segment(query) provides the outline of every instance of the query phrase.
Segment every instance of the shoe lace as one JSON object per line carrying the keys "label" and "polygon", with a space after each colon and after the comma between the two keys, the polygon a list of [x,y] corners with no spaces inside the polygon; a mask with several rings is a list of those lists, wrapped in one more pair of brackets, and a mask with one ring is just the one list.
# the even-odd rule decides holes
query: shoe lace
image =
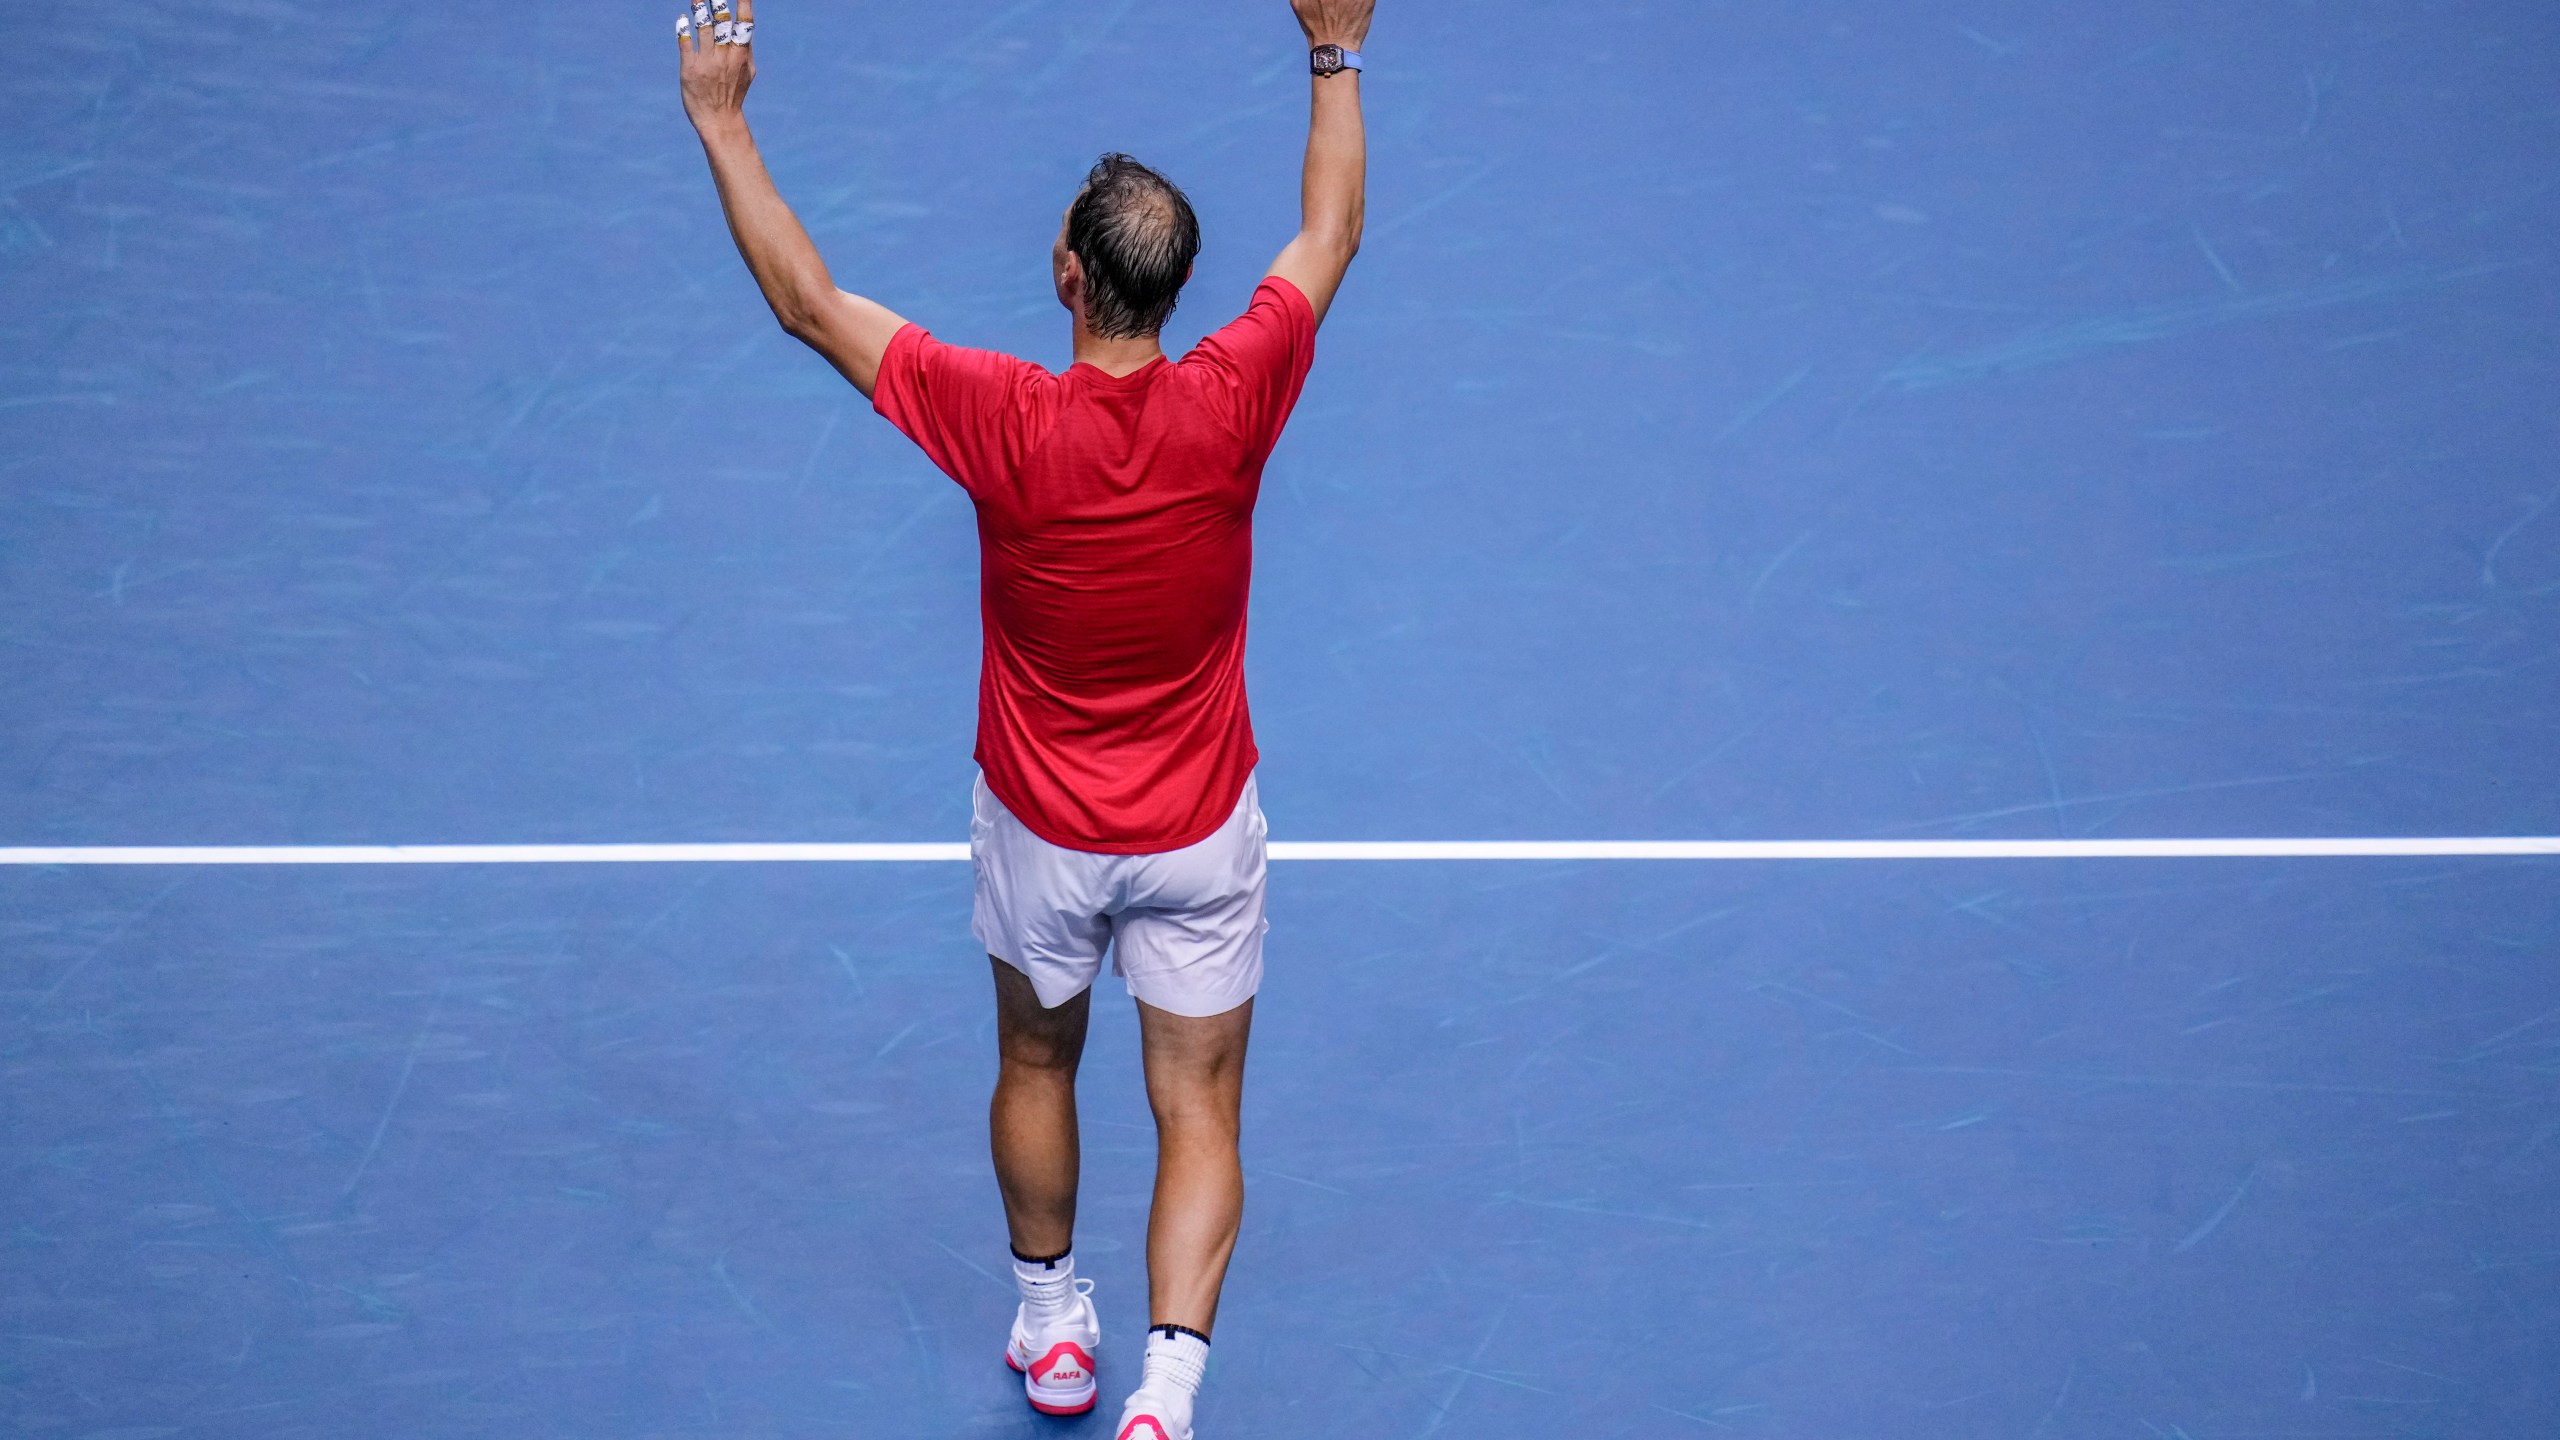
{"label": "shoe lace", "polygon": [[1094,1280],[1077,1276],[1071,1281],[1034,1282],[1036,1297],[1026,1303],[1032,1317],[1044,1321],[1064,1318],[1075,1309],[1077,1300],[1088,1300],[1094,1289]]}

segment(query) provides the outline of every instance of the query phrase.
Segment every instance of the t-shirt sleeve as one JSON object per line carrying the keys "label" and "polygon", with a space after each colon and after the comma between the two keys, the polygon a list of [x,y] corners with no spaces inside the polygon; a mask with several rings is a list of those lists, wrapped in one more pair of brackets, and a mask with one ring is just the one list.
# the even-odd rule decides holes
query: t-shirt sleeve
{"label": "t-shirt sleeve", "polygon": [[1020,463],[1023,438],[1030,430],[1042,383],[1054,379],[1038,366],[1000,353],[945,344],[911,323],[896,333],[883,357],[873,396],[875,410],[916,443],[938,467],[972,494],[1011,475]]}
{"label": "t-shirt sleeve", "polygon": [[1266,457],[1277,441],[1298,398],[1312,363],[1317,326],[1311,303],[1291,282],[1275,276],[1264,279],[1245,312],[1236,320],[1201,341],[1184,363],[1199,367],[1210,382],[1208,389],[1230,428],[1259,457]]}

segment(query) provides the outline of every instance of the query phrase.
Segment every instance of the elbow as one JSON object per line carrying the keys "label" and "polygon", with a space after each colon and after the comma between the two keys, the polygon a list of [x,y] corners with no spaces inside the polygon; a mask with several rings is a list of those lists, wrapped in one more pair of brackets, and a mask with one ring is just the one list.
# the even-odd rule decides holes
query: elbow
{"label": "elbow", "polygon": [[765,295],[768,305],[781,329],[796,339],[814,345],[825,329],[828,317],[824,297],[832,294],[832,286],[823,288],[797,282],[768,285]]}
{"label": "elbow", "polygon": [[809,311],[795,307],[776,306],[774,310],[776,320],[782,330],[793,338],[804,343],[814,344],[820,326],[816,316]]}

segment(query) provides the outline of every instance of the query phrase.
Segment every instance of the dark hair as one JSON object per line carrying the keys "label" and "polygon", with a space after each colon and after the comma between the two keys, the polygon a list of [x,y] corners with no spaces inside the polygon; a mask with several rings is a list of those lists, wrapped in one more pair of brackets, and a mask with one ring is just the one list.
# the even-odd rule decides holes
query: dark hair
{"label": "dark hair", "polygon": [[1158,333],[1174,310],[1200,248],[1200,231],[1194,211],[1181,190],[1159,173],[1126,154],[1111,153],[1096,162],[1068,213],[1067,246],[1080,259],[1085,277],[1085,322],[1099,338],[1138,338]]}

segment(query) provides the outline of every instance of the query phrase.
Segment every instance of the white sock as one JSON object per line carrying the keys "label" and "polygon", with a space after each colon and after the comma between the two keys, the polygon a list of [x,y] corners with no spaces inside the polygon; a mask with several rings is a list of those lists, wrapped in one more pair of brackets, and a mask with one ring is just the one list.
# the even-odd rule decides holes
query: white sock
{"label": "white sock", "polygon": [[1182,1415],[1165,1417],[1187,1424],[1191,1405],[1201,1384],[1210,1349],[1209,1341],[1189,1332],[1170,1332],[1161,1327],[1149,1330],[1144,1359],[1144,1374],[1140,1389],[1155,1397],[1179,1401]]}
{"label": "white sock", "polygon": [[1026,1262],[1016,1257],[1013,1267],[1019,1293],[1031,1319],[1036,1325],[1062,1319],[1074,1305],[1074,1263],[1071,1253],[1049,1262]]}

